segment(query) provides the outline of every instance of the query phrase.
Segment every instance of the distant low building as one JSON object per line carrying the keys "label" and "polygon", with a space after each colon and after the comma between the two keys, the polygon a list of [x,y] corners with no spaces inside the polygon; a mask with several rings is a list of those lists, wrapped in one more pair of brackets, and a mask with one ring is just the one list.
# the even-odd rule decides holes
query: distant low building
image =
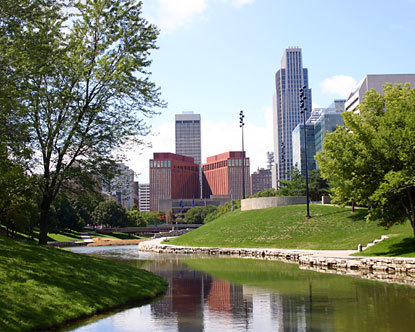
{"label": "distant low building", "polygon": [[251,175],[250,179],[251,183],[251,190],[250,194],[251,196],[255,194],[264,190],[272,188],[272,182],[271,169],[265,169],[261,168],[261,169],[257,168],[259,169]]}

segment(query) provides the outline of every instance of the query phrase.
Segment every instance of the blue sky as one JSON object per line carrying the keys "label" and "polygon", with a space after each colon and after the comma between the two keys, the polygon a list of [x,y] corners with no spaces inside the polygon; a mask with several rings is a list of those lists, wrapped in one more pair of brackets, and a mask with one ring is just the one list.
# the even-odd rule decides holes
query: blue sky
{"label": "blue sky", "polygon": [[174,151],[174,114],[189,110],[202,115],[202,160],[207,156],[231,150],[240,150],[240,131],[238,123],[238,114],[241,109],[246,113],[246,149],[252,165],[251,172],[258,167],[264,167],[266,159],[265,151],[272,151],[272,98],[275,86],[273,77],[280,66],[281,57],[286,47],[295,46],[302,47],[304,67],[308,68],[314,106],[326,107],[336,98],[346,97],[353,87],[367,74],[415,73],[414,62],[415,0],[362,0],[358,1],[322,0],[293,0],[289,1],[271,0],[144,0],[143,15],[162,30],[158,41],[159,50],[152,52],[152,80],[161,87],[162,96],[169,105],[160,114],[147,122],[152,125],[154,134],[145,139],[154,147],[132,152],[128,165],[141,175],[137,178],[142,182],[148,181],[148,160],[153,152]]}

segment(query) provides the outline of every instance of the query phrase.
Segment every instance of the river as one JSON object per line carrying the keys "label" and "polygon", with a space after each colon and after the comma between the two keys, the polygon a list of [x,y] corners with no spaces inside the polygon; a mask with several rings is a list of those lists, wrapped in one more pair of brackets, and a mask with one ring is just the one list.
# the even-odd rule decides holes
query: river
{"label": "river", "polygon": [[359,331],[408,331],[415,330],[415,289],[409,286],[392,284],[345,276],[300,270],[297,264],[293,264],[274,261],[237,258],[206,258],[183,256],[161,255],[136,251],[138,246],[122,246],[118,247],[84,247],[72,248],[74,252],[112,259],[143,268],[161,276],[170,282],[166,295],[149,304],[125,309],[79,322],[62,330],[82,332],[103,331],[125,332],[140,331],[180,331],[187,332],[210,331]]}

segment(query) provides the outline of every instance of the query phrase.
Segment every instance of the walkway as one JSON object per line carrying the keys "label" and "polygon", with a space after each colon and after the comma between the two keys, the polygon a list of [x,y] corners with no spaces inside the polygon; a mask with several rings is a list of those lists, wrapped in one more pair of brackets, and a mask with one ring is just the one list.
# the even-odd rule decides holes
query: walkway
{"label": "walkway", "polygon": [[84,232],[80,232],[81,240],[86,243],[92,243],[94,242],[91,238],[89,234],[90,233]]}

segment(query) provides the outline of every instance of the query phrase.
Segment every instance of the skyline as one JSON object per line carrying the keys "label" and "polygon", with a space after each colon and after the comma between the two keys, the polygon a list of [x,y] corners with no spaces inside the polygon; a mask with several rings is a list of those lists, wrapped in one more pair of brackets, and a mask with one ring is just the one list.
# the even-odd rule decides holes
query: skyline
{"label": "skyline", "polygon": [[412,55],[414,51],[411,33],[414,29],[415,0],[387,1],[350,1],[346,3],[335,1],[293,2],[249,0],[177,0],[173,2],[166,0],[144,0],[143,15],[160,27],[161,33],[157,43],[160,48],[152,53],[152,79],[161,89],[162,96],[169,105],[166,109],[161,110],[162,114],[146,121],[152,128],[153,134],[145,138],[146,142],[152,141],[154,149],[144,149],[142,155],[137,155],[137,149],[130,152],[130,160],[125,162],[137,173],[142,173],[137,179],[141,182],[148,181],[148,161],[153,152],[174,152],[174,115],[188,110],[201,115],[202,133],[202,163],[206,161],[206,157],[231,150],[236,151],[241,149],[238,113],[243,109],[246,117],[245,137],[247,156],[251,158],[251,172],[266,165],[266,151],[273,151],[272,136],[272,98],[275,85],[275,73],[280,68],[282,55],[286,48],[296,46],[303,50],[303,66],[309,69],[309,86],[312,90],[313,107],[328,107],[336,98],[344,98],[366,74],[414,73]]}

